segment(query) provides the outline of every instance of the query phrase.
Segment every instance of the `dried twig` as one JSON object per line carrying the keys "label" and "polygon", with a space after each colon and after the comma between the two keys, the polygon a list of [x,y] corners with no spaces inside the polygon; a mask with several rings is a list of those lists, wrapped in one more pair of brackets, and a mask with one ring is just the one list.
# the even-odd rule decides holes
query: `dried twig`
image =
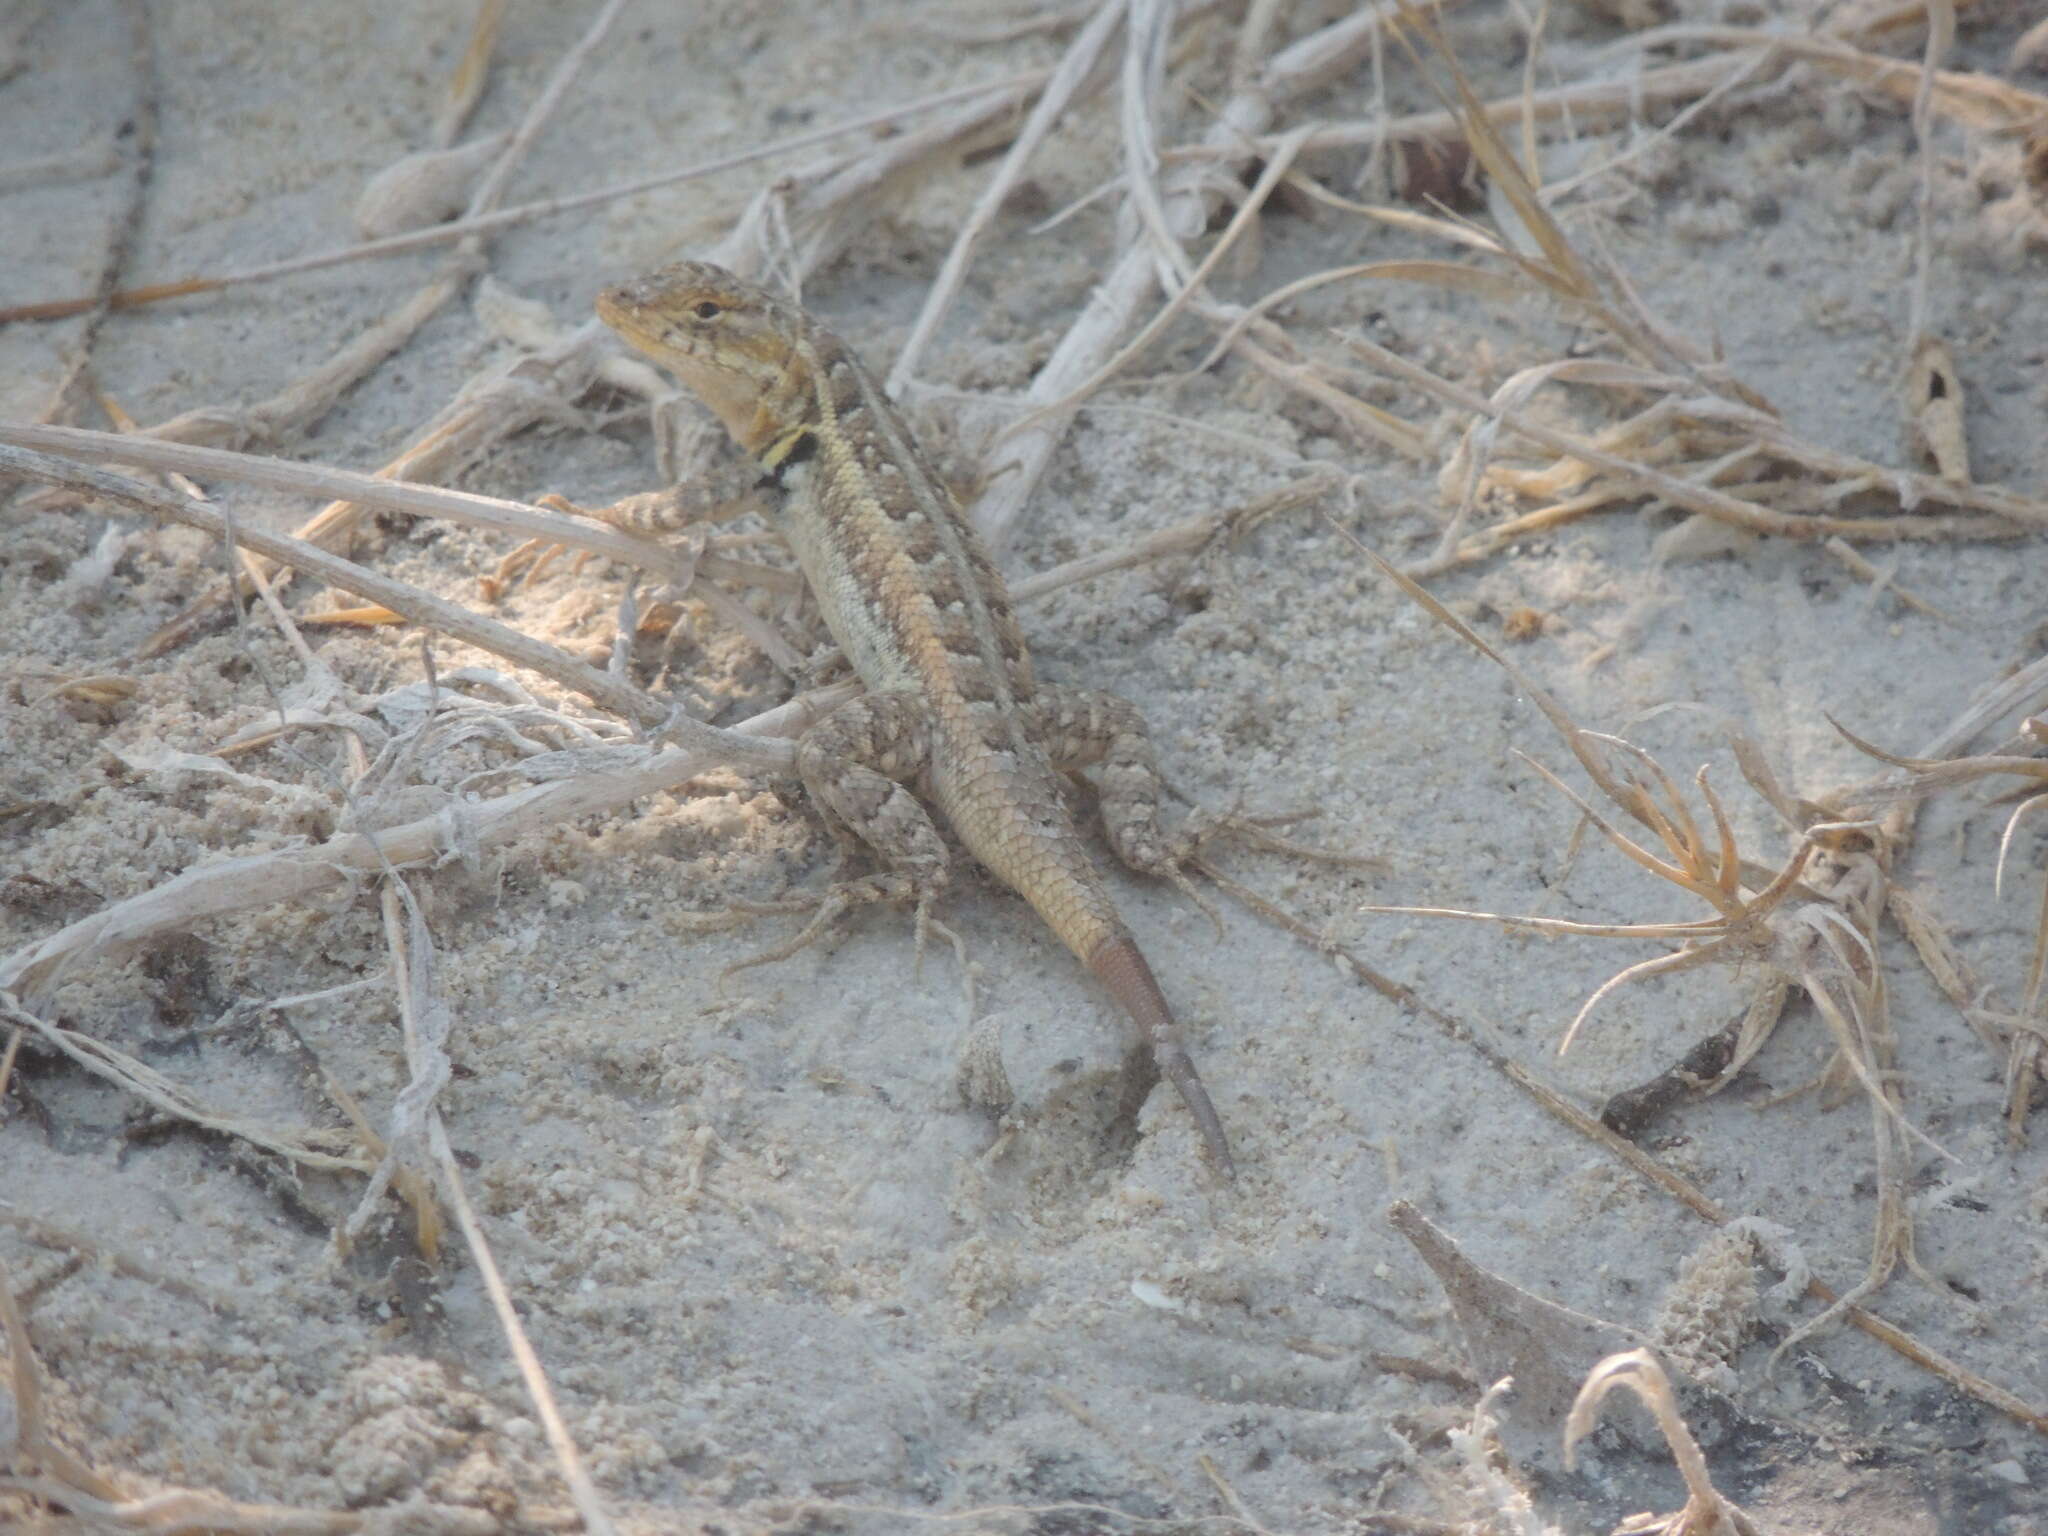
{"label": "dried twig", "polygon": [[[197,277],[115,293],[109,300],[112,309],[134,308],[168,299],[272,280],[350,262],[410,253],[623,199],[896,122],[908,117],[988,96],[1030,88],[1046,79],[1047,71],[1031,71],[1016,76],[966,86],[660,174],[568,196],[540,200],[425,229],[209,277]],[[92,298],[76,298],[0,308],[0,324],[27,319],[59,319],[86,312],[94,304]]]}
{"label": "dried twig", "polygon": [[1575,1471],[1577,1443],[1595,1427],[1603,1399],[1618,1387],[1628,1387],[1646,1404],[1670,1447],[1689,1493],[1683,1510],[1658,1522],[1631,1521],[1631,1529],[1643,1536],[1762,1536],[1754,1522],[1714,1487],[1698,1443],[1685,1422],[1667,1374],[1651,1351],[1638,1349],[1604,1358],[1588,1375],[1571,1410],[1563,1438],[1566,1468]]}

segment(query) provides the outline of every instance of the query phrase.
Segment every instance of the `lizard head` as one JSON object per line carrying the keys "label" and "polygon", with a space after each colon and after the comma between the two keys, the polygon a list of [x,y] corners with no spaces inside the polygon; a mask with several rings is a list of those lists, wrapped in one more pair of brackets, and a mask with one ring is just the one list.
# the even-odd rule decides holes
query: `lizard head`
{"label": "lizard head", "polygon": [[734,438],[749,451],[758,450],[772,427],[764,400],[790,374],[801,315],[786,301],[714,264],[682,261],[648,275],[602,289],[596,298],[597,315],[626,341],[671,372],[717,414]]}

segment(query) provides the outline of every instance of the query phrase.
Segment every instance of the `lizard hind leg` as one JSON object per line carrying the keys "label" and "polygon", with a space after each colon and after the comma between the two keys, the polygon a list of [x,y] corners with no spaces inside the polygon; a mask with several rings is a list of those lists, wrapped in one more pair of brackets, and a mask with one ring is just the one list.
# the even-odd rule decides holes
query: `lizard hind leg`
{"label": "lizard hind leg", "polygon": [[1063,771],[1097,766],[1102,820],[1107,839],[1123,864],[1141,873],[1168,880],[1208,916],[1220,936],[1223,924],[1215,908],[1195,887],[1182,867],[1198,846],[1187,838],[1168,839],[1159,821],[1159,800],[1164,787],[1143,715],[1127,699],[1101,690],[1040,684],[1037,701],[1042,738],[1055,765]]}
{"label": "lizard hind leg", "polygon": [[1097,767],[1105,835],[1122,862],[1135,871],[1171,881],[1222,930],[1217,910],[1194,887],[1183,868],[1214,842],[1231,842],[1265,852],[1333,864],[1374,866],[1382,862],[1365,856],[1325,850],[1280,836],[1278,831],[1318,815],[1314,808],[1275,815],[1248,815],[1239,804],[1224,812],[1196,807],[1177,835],[1167,836],[1159,820],[1159,801],[1164,785],[1142,715],[1126,699],[1099,690],[1043,685],[1037,690],[1041,726],[1049,754],[1061,770]]}

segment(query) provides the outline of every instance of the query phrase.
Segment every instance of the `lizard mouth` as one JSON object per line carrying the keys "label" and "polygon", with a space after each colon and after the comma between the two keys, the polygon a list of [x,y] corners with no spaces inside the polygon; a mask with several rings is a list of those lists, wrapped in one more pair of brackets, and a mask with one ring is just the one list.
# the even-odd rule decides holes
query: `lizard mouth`
{"label": "lizard mouth", "polygon": [[632,347],[673,368],[683,357],[696,361],[702,350],[699,336],[686,327],[665,320],[658,306],[649,302],[638,284],[621,284],[600,290],[593,305],[599,318]]}
{"label": "lizard mouth", "polygon": [[[654,328],[649,323],[649,301],[641,283],[626,283],[603,288],[597,294],[594,307],[599,318],[608,326],[633,339],[653,334]],[[687,338],[680,335],[669,339],[678,344],[686,343]]]}

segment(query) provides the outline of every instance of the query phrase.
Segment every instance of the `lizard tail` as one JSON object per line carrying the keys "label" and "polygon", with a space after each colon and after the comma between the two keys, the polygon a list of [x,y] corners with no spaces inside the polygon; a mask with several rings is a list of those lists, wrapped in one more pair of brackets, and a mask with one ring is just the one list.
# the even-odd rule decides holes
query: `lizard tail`
{"label": "lizard tail", "polygon": [[1116,933],[1097,944],[1085,963],[1130,1015],[1149,1046],[1158,1069],[1175,1086],[1199,1128],[1213,1160],[1226,1178],[1235,1179],[1235,1167],[1221,1123],[1180,1035],[1175,1020],[1145,958],[1128,933]]}

